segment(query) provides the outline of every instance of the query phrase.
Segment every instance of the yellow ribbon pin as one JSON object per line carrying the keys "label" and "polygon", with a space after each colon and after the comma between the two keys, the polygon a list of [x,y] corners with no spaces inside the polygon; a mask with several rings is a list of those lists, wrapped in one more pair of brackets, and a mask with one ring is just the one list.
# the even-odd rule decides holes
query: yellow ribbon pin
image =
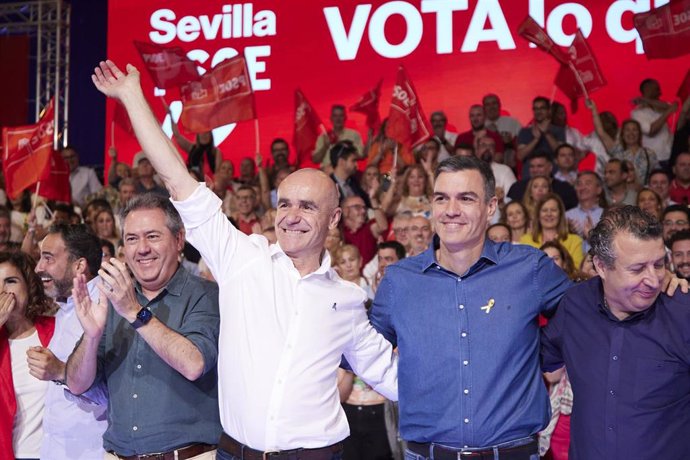
{"label": "yellow ribbon pin", "polygon": [[485,310],[486,313],[489,314],[491,310],[495,303],[495,301],[492,297],[488,302],[487,305],[481,307],[481,310]]}

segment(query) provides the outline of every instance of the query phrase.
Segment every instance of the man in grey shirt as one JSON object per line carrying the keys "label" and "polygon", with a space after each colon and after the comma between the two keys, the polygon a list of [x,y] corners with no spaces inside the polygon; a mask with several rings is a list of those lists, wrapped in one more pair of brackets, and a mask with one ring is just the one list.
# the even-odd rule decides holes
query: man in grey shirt
{"label": "man in grey shirt", "polygon": [[103,440],[108,459],[164,453],[168,459],[211,459],[215,457],[215,445],[221,433],[218,410],[216,365],[219,327],[218,290],[216,285],[189,274],[178,262],[184,242],[184,228],[178,213],[167,199],[153,194],[145,194],[133,197],[122,212],[124,249],[127,265],[113,258],[103,263],[99,274],[103,281],[99,286],[100,298],[95,305],[88,296],[84,276],[75,277],[74,292],[77,313],[85,334],[67,363],[67,381],[73,393],[81,393],[100,380],[105,380],[110,393],[108,424]]}

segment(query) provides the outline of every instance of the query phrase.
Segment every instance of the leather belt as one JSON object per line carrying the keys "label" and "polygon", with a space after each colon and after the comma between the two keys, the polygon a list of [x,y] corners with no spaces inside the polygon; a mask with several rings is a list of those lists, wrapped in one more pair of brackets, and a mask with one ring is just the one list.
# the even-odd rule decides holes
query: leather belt
{"label": "leather belt", "polygon": [[[431,451],[433,446],[433,456],[434,460],[463,460],[467,459],[482,460],[494,460],[494,447],[483,449],[473,449],[469,450],[460,448],[455,449],[437,444],[425,443],[408,442],[407,448],[412,451],[422,456],[432,458]],[[531,455],[538,453],[538,447],[536,439],[532,440],[522,445],[506,447],[498,447],[499,459],[527,458]]]}
{"label": "leather belt", "polygon": [[215,450],[217,446],[199,443],[198,444],[194,444],[171,451],[163,453],[139,454],[140,455],[125,456],[119,455],[114,452],[110,452],[121,460],[185,460],[202,454],[209,451]]}
{"label": "leather belt", "polygon": [[241,443],[224,433],[222,433],[218,444],[218,448],[242,460],[264,460],[268,459],[275,460],[331,460],[334,454],[342,452],[343,448],[343,443],[338,443],[321,448],[309,449],[300,448],[296,449],[288,450],[265,452],[253,449]]}

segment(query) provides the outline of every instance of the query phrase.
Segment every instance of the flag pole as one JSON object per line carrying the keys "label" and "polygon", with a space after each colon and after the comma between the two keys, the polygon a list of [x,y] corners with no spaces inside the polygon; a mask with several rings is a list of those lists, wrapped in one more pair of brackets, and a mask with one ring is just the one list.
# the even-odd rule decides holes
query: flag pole
{"label": "flag pole", "polygon": [[552,88],[552,90],[550,98],[550,102],[553,103],[555,99],[557,89],[557,85],[554,84]]}
{"label": "flag pole", "polygon": [[112,121],[111,122],[111,147],[115,147],[115,139],[114,130],[115,124],[114,120]]}
{"label": "flag pole", "polygon": [[582,91],[583,91],[583,95],[585,99],[589,99],[589,96],[583,81],[582,80],[579,73],[572,62],[569,62],[569,66],[575,76],[577,81],[580,86]]}
{"label": "flag pole", "polygon": [[397,172],[398,151],[398,143],[396,142],[394,149],[394,153],[392,169]]}
{"label": "flag pole", "polygon": [[260,142],[259,127],[259,123],[258,118],[254,118],[254,122],[255,140],[255,153],[260,153]]}
{"label": "flag pole", "polygon": [[37,203],[40,190],[41,181],[39,180],[37,183],[35,193],[34,191],[34,195],[32,205],[32,210],[35,210]]}

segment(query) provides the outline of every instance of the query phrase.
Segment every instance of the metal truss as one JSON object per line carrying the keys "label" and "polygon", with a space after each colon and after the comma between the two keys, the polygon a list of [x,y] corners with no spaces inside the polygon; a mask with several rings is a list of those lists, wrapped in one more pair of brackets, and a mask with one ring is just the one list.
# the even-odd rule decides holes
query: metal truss
{"label": "metal truss", "polygon": [[0,35],[27,35],[31,38],[32,50],[28,57],[35,72],[35,92],[33,100],[35,119],[38,120],[41,110],[47,105],[51,98],[55,96],[55,124],[54,147],[67,145],[68,136],[69,80],[70,22],[71,6],[66,0],[35,0],[15,3],[0,3]]}

